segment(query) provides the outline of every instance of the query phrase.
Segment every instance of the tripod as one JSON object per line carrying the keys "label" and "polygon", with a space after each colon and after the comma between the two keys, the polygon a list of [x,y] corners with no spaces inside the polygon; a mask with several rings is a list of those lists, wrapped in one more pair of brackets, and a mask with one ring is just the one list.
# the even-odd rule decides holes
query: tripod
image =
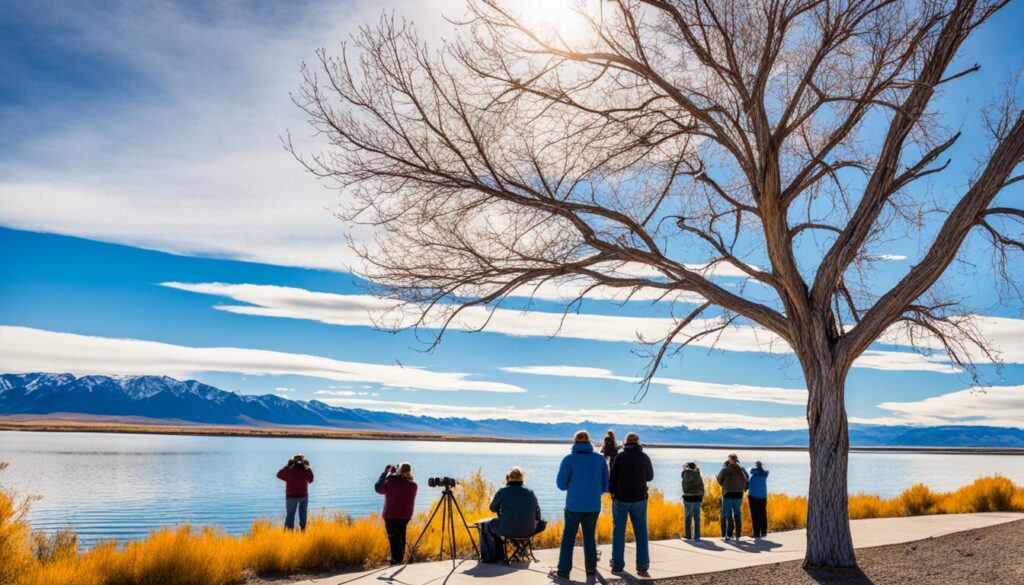
{"label": "tripod", "polygon": [[441,534],[439,556],[442,560],[445,553],[445,544],[447,539],[454,570],[457,554],[456,535],[454,513],[457,512],[468,535],[478,558],[480,555],[479,550],[471,529],[462,512],[450,486],[445,485],[441,498],[435,506],[426,524],[409,552],[409,562],[413,562],[417,548],[440,510],[441,526]]}

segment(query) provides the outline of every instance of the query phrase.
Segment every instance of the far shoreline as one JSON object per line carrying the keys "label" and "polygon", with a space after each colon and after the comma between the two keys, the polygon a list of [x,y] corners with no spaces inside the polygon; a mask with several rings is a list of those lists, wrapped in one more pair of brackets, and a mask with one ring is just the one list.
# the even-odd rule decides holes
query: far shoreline
{"label": "far shoreline", "polygon": [[[71,433],[76,432],[126,434],[244,437],[257,438],[291,438],[353,440],[397,440],[435,442],[542,444],[564,444],[567,440],[545,439],[533,439],[429,433],[291,426],[208,425],[189,423],[152,422],[147,420],[111,421],[96,416],[92,421],[80,418],[36,417],[29,415],[0,415],[0,431]],[[851,453],[905,453],[928,454],[1024,455],[1024,448],[972,447],[863,446],[850,446]],[[645,443],[646,447],[668,449],[709,449],[808,452],[807,446],[787,446]]]}

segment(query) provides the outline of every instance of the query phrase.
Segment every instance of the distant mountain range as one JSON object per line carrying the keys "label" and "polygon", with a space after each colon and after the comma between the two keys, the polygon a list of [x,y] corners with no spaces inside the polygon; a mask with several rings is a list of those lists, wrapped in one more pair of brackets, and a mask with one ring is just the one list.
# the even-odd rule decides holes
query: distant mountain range
{"label": "distant mountain range", "polygon": [[[342,429],[480,436],[499,438],[563,440],[579,428],[604,429],[610,426],[628,427],[640,433],[646,443],[712,445],[806,446],[808,433],[803,430],[766,431],[742,429],[697,430],[683,426],[673,427],[621,425],[583,421],[568,423],[534,423],[502,419],[474,420],[463,418],[437,418],[331,406],[319,401],[290,400],[274,395],[244,395],[226,391],[192,380],[182,381],[163,376],[77,376],[70,374],[32,373],[0,375],[0,415],[39,415],[74,414],[113,417],[143,417],[173,424],[200,424],[266,426],[306,426]],[[850,425],[851,445],[869,447],[1024,447],[1024,429],[976,426],[913,427],[902,426]]]}

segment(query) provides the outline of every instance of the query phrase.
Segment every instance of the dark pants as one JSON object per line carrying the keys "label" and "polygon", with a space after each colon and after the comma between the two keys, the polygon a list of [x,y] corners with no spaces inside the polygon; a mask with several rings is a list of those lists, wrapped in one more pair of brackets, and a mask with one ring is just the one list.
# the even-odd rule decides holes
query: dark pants
{"label": "dark pants", "polygon": [[406,542],[406,536],[409,519],[400,520],[396,519],[384,519],[385,527],[389,543],[391,554],[391,562],[398,565],[404,561]]}
{"label": "dark pants", "polygon": [[767,498],[760,498],[748,496],[748,501],[750,509],[753,527],[753,537],[760,537],[766,536],[767,532],[767,512],[766,508],[767,502]]}
{"label": "dark pants", "polygon": [[300,529],[304,532],[307,522],[308,496],[306,497],[292,497],[286,498],[286,512],[285,525],[286,529],[293,530],[296,513],[298,513]]}
{"label": "dark pants", "polygon": [[600,511],[588,512],[577,512],[564,510],[564,528],[561,541],[557,573],[563,576],[568,576],[572,568],[572,558],[577,532],[582,529],[585,569],[589,572],[595,571],[597,566],[597,556],[596,537],[595,533]]}

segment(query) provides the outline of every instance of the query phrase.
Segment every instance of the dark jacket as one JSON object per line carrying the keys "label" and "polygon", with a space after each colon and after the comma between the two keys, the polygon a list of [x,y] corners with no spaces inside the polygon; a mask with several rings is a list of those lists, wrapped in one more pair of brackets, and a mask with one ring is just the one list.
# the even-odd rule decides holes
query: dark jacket
{"label": "dark jacket", "polygon": [[603,457],[594,451],[593,445],[588,442],[573,443],[572,452],[563,458],[556,479],[556,484],[559,489],[567,492],[565,509],[572,512],[600,512],[602,494],[608,491],[609,475],[608,466]]}
{"label": "dark jacket", "polygon": [[682,490],[684,501],[694,502],[695,501],[701,501],[705,492],[704,483],[699,469],[684,469],[681,474],[682,480]]}
{"label": "dark jacket", "polygon": [[723,495],[728,494],[738,497],[742,497],[743,492],[747,490],[748,476],[747,471],[739,465],[731,462],[730,464],[724,465],[718,474],[717,481],[722,487]]}
{"label": "dark jacket", "polygon": [[375,484],[375,491],[385,496],[382,515],[383,519],[402,520],[412,519],[414,509],[415,499],[418,488],[417,484],[413,481],[396,474],[388,475],[385,471]]}
{"label": "dark jacket", "polygon": [[641,445],[633,443],[627,443],[621,453],[616,456],[610,472],[609,487],[613,499],[623,502],[639,502],[647,499],[648,495],[647,482],[652,481],[654,477],[653,465],[648,455],[644,453]]}
{"label": "dark jacket", "polygon": [[276,478],[285,481],[285,492],[286,498],[308,497],[308,485],[314,481],[314,475],[311,470],[302,466],[296,465],[294,466],[286,466],[277,472]]}
{"label": "dark jacket", "polygon": [[622,447],[613,441],[609,442],[606,438],[603,444],[602,443],[601,453],[608,461],[610,467]]}
{"label": "dark jacket", "polygon": [[522,482],[511,482],[494,493],[489,509],[498,515],[497,526],[497,533],[503,537],[520,538],[531,536],[536,532],[537,524],[541,519],[541,512],[538,500],[533,491],[523,486]]}

